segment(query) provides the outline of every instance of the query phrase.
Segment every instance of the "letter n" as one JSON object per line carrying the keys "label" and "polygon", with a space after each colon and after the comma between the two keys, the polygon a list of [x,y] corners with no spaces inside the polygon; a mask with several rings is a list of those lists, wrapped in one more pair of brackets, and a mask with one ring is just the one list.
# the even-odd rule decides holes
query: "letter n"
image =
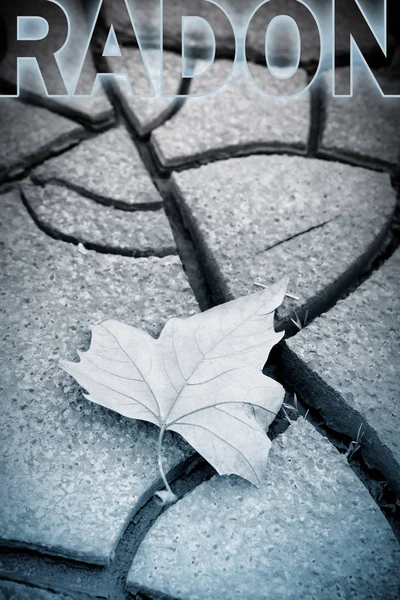
{"label": "letter n", "polygon": [[[386,0],[381,0],[384,10],[384,44],[381,45],[374,30],[376,30],[378,23],[371,24],[357,0],[333,0],[333,20],[335,47],[334,52],[334,68],[333,95],[337,97],[348,97],[353,95],[353,75],[356,52],[370,72],[374,85],[383,96],[394,95],[386,87],[389,82],[383,78],[378,78],[374,69],[377,65],[389,66],[387,43],[388,38],[387,23],[387,9]],[[338,53],[339,40],[345,39],[347,45],[344,49],[345,53],[350,55],[350,68],[347,80],[337,78],[337,70],[341,65],[341,55],[343,51],[343,41],[341,41],[342,52]],[[368,57],[363,56],[367,47],[374,50],[368,50]],[[343,18],[343,15],[351,15],[351,18]]]}

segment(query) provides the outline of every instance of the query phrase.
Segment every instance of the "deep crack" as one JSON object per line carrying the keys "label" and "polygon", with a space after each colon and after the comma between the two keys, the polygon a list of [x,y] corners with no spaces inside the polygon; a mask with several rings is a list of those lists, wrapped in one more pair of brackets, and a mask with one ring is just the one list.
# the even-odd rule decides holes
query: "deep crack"
{"label": "deep crack", "polygon": [[161,198],[159,202],[136,202],[135,204],[131,205],[123,201],[116,200],[111,197],[105,197],[90,190],[61,178],[52,177],[48,178],[38,177],[33,173],[31,177],[32,182],[41,187],[45,187],[47,185],[55,184],[77,193],[84,197],[89,199],[101,205],[115,208],[116,210],[130,212],[156,212],[163,208],[163,203]]}
{"label": "deep crack", "polygon": [[25,195],[23,189],[20,189],[20,195],[23,203],[28,213],[38,228],[44,233],[53,239],[58,241],[62,241],[68,243],[78,246],[81,244],[88,250],[94,251],[101,254],[121,256],[135,258],[151,258],[149,257],[163,258],[177,255],[177,251],[175,247],[167,247],[160,250],[155,249],[143,250],[122,248],[115,246],[97,244],[86,240],[82,240],[70,234],[66,234],[43,222],[36,214]]}
{"label": "deep crack", "polygon": [[[109,566],[101,567],[21,548],[0,547],[0,558],[1,562],[0,579],[22,583],[29,586],[59,593],[65,593],[74,600],[126,600],[125,585],[126,577],[138,548],[152,525],[169,507],[163,507],[156,503],[152,496],[154,492],[162,487],[161,479],[157,479],[145,495],[147,499],[141,508],[135,509],[125,530],[122,534]],[[210,479],[215,473],[214,469],[197,454],[194,454],[168,473],[167,477],[179,499],[189,493],[202,483]]]}
{"label": "deep crack", "polygon": [[[150,175],[165,203],[167,212],[175,237],[179,254],[192,287],[202,310],[231,299],[226,293],[215,290],[221,287],[222,276],[218,272],[218,266],[205,261],[201,241],[195,231],[188,215],[184,213],[177,191],[167,178],[172,170],[185,170],[220,160],[257,154],[284,154],[305,155],[306,148],[254,144],[233,146],[203,154],[164,168],[159,162],[149,137],[150,131],[164,123],[178,112],[184,104],[185,99],[178,99],[142,132],[135,126],[123,106],[121,97],[112,92],[111,98],[119,119],[123,116],[128,128],[133,134],[135,144]],[[164,511],[150,499],[132,518],[120,540],[113,559],[108,567],[102,568],[22,550],[14,551],[0,549],[3,566],[0,575],[0,580],[19,581],[27,585],[67,594],[74,600],[93,599],[124,600],[126,596],[125,587],[126,576],[139,547],[152,525]],[[328,310],[345,294],[351,293],[354,274],[358,275],[357,288],[360,283],[360,272],[367,267],[365,278],[395,251],[400,240],[394,231],[389,248],[385,246],[386,232],[376,239],[375,247],[333,288],[329,288],[315,306],[310,315],[311,319]],[[324,108],[321,92],[315,92],[312,102],[308,155],[363,167],[379,171],[392,169],[392,165],[378,161],[346,154],[340,156],[326,155],[318,150],[324,119]],[[196,456],[187,461],[171,474],[174,491],[181,498],[214,475],[214,469]],[[311,410],[308,419],[342,452],[352,439],[340,436],[320,421],[318,413]],[[30,168],[43,162],[56,152],[60,153],[80,141],[76,140],[68,146],[49,149],[24,162],[23,168],[9,179],[19,179]],[[49,236],[78,245],[81,241],[42,224],[25,198],[23,203],[37,226]],[[130,210],[110,199],[100,198],[66,181],[55,181],[102,204],[112,205],[122,210]],[[354,460],[352,466],[362,482],[380,481],[380,473],[371,474],[362,460]],[[132,252],[85,243],[85,247],[99,252],[124,256],[144,256]],[[282,371],[286,362],[282,357],[281,345],[271,356],[270,364],[278,368],[280,380],[287,385]],[[38,576],[18,574],[18,562],[29,564],[28,572],[37,572]],[[265,251],[328,223],[331,219],[269,247]],[[310,75],[315,72],[316,64],[312,61],[304,66]],[[153,205],[134,206],[134,210],[154,210]],[[278,418],[272,438],[282,433]],[[78,572],[86,582],[85,586],[75,584]],[[371,265],[371,259],[383,246],[384,250]],[[255,56],[256,61],[265,64],[264,57]],[[385,499],[391,498],[391,491],[387,487]],[[306,413],[302,397],[300,413]],[[343,65],[350,61],[347,56],[342,59]],[[54,112],[60,112],[58,108],[53,107]],[[181,92],[188,91],[181,87]]]}

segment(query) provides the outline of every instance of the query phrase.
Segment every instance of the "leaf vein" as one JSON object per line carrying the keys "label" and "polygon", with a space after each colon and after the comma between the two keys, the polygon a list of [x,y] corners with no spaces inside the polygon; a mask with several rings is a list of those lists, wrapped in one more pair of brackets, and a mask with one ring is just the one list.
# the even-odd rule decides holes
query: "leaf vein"
{"label": "leaf vein", "polygon": [[[147,385],[150,392],[153,397],[157,407],[158,413],[157,418],[161,421],[161,411],[159,403],[149,383],[141,370],[132,360],[127,351],[123,348],[121,344],[115,335],[103,324],[102,326],[111,336],[117,343],[121,350],[132,364],[136,367],[143,379]],[[151,413],[154,414],[156,413]]]}
{"label": "leaf vein", "polygon": [[260,479],[257,473],[249,460],[242,451],[226,440],[213,432],[204,426],[191,423],[181,423],[178,425],[184,425],[202,429],[206,431],[211,435],[220,440],[235,450],[238,454],[242,456],[242,457],[249,466],[253,472],[256,477],[258,482],[260,483]]}

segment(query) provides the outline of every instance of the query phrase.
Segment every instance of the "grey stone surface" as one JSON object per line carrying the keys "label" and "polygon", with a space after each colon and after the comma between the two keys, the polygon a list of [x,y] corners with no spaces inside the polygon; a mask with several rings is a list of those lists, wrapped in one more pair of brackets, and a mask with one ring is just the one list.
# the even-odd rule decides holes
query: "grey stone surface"
{"label": "grey stone surface", "polygon": [[285,363],[289,379],[298,382],[306,395],[304,378],[307,378],[311,396],[306,396],[319,409],[330,426],[354,439],[361,423],[365,426],[361,449],[369,465],[379,468],[400,493],[400,385],[399,376],[400,352],[400,305],[399,292],[400,270],[400,250],[387,262],[353,293],[315,321],[297,336],[287,342],[289,349],[296,356],[287,356]]}
{"label": "grey stone surface", "polygon": [[35,180],[44,183],[54,181],[68,184],[83,192],[91,195],[100,200],[125,208],[157,207],[162,201],[146,169],[130,136],[123,127],[117,127],[85,141],[71,151],[54,158],[37,168],[33,174]]}
{"label": "grey stone surface", "polygon": [[[175,166],[189,161],[206,159],[210,155],[225,155],[228,149],[230,156],[236,152],[243,152],[243,147],[249,146],[253,148],[295,147],[305,152],[308,140],[310,117],[310,93],[306,91],[298,97],[289,99],[268,97],[256,88],[244,66],[238,63],[232,79],[217,92],[208,96],[188,99],[184,106],[173,118],[153,132],[152,137],[157,155],[161,163],[166,166]],[[229,63],[223,60],[219,61],[208,81],[209,89],[217,88],[229,72]],[[204,93],[201,78],[198,82],[194,81],[191,92],[198,94]],[[265,67],[253,66],[264,82],[266,73]],[[306,84],[306,73],[302,71],[302,78]]]}
{"label": "grey stone surface", "polygon": [[[32,97],[42,105],[78,119],[94,128],[103,127],[114,120],[114,112],[100,83],[94,89],[95,93],[91,96],[73,98],[68,96],[48,97],[42,78],[47,82],[52,81],[51,77],[52,71],[48,62],[41,60],[42,69],[41,73],[35,66],[20,64],[20,94]],[[86,48],[90,33],[79,0],[68,0],[68,14],[70,22],[70,34],[67,42],[58,54],[58,60],[69,92],[73,93],[80,76],[79,71]],[[45,40],[47,50],[46,54],[51,60],[53,55],[53,45],[55,37],[59,38],[60,47],[64,45],[63,30],[58,18],[59,12],[50,6],[48,14],[52,24],[52,37]],[[81,76],[81,83],[93,82],[96,70],[91,56]],[[6,83],[15,85],[16,81],[15,73],[10,69],[10,64],[6,60],[2,65],[2,78]],[[7,51],[14,54],[16,50],[11,44]]]}
{"label": "grey stone surface", "polygon": [[[57,110],[78,120],[87,126],[94,130],[100,130],[105,128],[115,122],[115,113],[103,87],[101,78],[94,82],[91,95],[85,95],[62,98],[49,98],[41,94],[40,97],[42,103],[51,109]],[[88,89],[94,80],[93,75],[97,70],[91,60],[87,67],[82,72],[80,79],[80,85],[85,87],[81,89]]]}
{"label": "grey stone surface", "polygon": [[101,205],[94,200],[59,185],[49,184],[42,186],[24,184],[23,193],[26,201],[43,229],[67,241],[76,241],[96,250],[101,249],[110,252],[135,256],[148,256],[152,255],[163,256],[177,253],[172,232],[166,214],[162,209],[155,211],[124,211],[111,207]]}
{"label": "grey stone surface", "polygon": [[[152,78],[154,89],[154,97],[139,97],[132,92],[132,88],[125,78],[116,78],[117,88],[125,113],[136,131],[141,135],[147,134],[159,125],[165,119],[174,103],[174,98],[161,96],[161,54],[159,50],[149,49],[144,52],[145,60]],[[163,80],[168,83],[169,88],[174,90],[175,94],[179,94],[181,66],[181,58],[176,54],[165,51],[163,55]],[[140,90],[143,86],[143,72],[137,70],[136,66],[140,60],[139,50],[131,47],[124,48],[125,68],[135,91],[135,84]]]}
{"label": "grey stone surface", "polygon": [[361,600],[377,598],[398,599],[399,573],[399,546],[387,522],[362,484],[351,470],[343,456],[307,422],[301,418],[273,443],[264,479],[259,489],[236,477],[215,477],[186,496],[159,518],[139,548],[128,577],[128,589],[134,593],[139,590],[150,591],[152,597],[158,593],[163,597],[196,600],[211,600],[215,598],[259,600],[307,600],[311,598]]}
{"label": "grey stone surface", "polygon": [[[101,81],[97,81],[93,88],[93,94],[90,96],[77,96],[51,97],[47,96],[46,91],[41,80],[35,71],[27,70],[22,73],[20,94],[22,98],[27,98],[42,106],[66,116],[75,119],[94,130],[102,129],[111,124],[115,121],[115,114],[113,109],[101,84]],[[84,70],[82,74],[81,83],[86,86],[93,81],[93,74],[95,67],[91,63],[91,67]]]}
{"label": "grey stone surface", "polygon": [[[332,72],[328,72],[324,77],[326,86],[327,102],[327,109],[326,122],[320,147],[321,153],[336,156],[351,155],[391,164],[398,164],[400,157],[400,98],[383,98],[364,69],[355,70],[353,78],[353,98],[336,98],[332,96]],[[399,81],[381,75],[378,79],[384,86],[386,94],[399,94]],[[338,70],[337,75],[339,81],[345,81],[349,76],[349,68]]]}
{"label": "grey stone surface", "polygon": [[268,284],[285,276],[290,278],[289,290],[298,300],[287,299],[277,314],[286,319],[296,311],[309,309],[310,316],[319,314],[327,300],[351,283],[361,266],[365,266],[379,247],[390,221],[396,202],[396,196],[388,175],[356,167],[307,158],[283,156],[256,156],[219,162],[173,175],[173,181],[176,187],[184,217],[194,236],[199,255],[209,274],[209,281],[213,291],[220,300],[240,296],[256,290],[254,283]]}
{"label": "grey stone surface", "polygon": [[0,600],[72,600],[69,596],[62,594],[58,594],[47,591],[46,590],[6,581],[0,581]]}
{"label": "grey stone surface", "polygon": [[[1,296],[2,418],[0,429],[1,450],[0,535],[3,544],[12,543],[98,564],[107,564],[130,516],[148,497],[158,477],[156,454],[158,430],[143,423],[130,421],[84,400],[81,389],[59,367],[60,358],[75,360],[77,349],[88,349],[90,326],[111,318],[146,329],[156,335],[170,316],[190,315],[198,309],[178,257],[137,259],[92,253],[82,254],[76,246],[51,239],[35,227],[16,193],[1,196],[2,242]],[[165,448],[166,469],[178,464],[187,453],[187,445],[170,435]]]}
{"label": "grey stone surface", "polygon": [[0,101],[0,120],[1,124],[0,133],[0,178],[17,176],[34,163],[44,159],[51,155],[73,145],[85,135],[82,127],[63,117],[56,115],[45,109],[26,105],[14,99],[2,99]]}

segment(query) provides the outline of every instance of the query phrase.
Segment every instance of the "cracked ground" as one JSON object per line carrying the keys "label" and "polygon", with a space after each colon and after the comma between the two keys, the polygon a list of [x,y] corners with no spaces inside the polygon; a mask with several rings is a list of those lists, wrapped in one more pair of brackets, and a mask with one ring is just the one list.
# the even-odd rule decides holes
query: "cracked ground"
{"label": "cracked ground", "polygon": [[[255,87],[239,62],[231,80],[218,93],[202,98],[135,98],[122,83],[98,87],[95,97],[69,100],[48,98],[35,78],[24,76],[20,100],[0,98],[1,379],[0,599],[37,600],[220,600],[399,599],[400,420],[399,177],[399,99],[377,98],[364,71],[359,74],[352,99],[332,98],[330,72],[325,68],[318,73],[316,84],[292,99],[264,97]],[[220,477],[176,434],[166,436],[164,460],[178,503],[164,510],[152,498],[161,485],[157,467],[157,429],[151,425],[129,420],[84,400],[81,388],[58,367],[60,358],[76,359],[76,351],[89,348],[91,326],[110,318],[143,328],[156,337],[171,316],[186,317],[265,287],[285,276],[290,278],[289,293],[277,314],[277,328],[286,330],[285,340],[273,351],[265,370],[286,388],[285,408],[268,432],[273,442],[266,475],[259,489],[236,477]],[[201,78],[181,83],[178,37],[174,21],[165,23],[164,77],[170,90],[201,93]],[[399,93],[398,39],[390,38],[391,64],[377,65],[375,76]],[[129,73],[139,53],[121,14],[112,16]],[[319,58],[310,38],[306,41],[298,76],[303,85],[312,79]],[[153,70],[159,65],[159,52],[152,37],[152,26],[139,11],[138,22],[147,38],[146,60]],[[216,60],[212,76],[217,84],[226,69],[229,43],[223,23],[215,23],[226,46]],[[256,35],[248,49],[253,72],[264,77],[262,50]],[[95,69],[112,72],[112,64],[95,51],[84,74],[90,81]],[[347,78],[350,58],[341,39],[339,78]],[[72,4],[74,19],[83,28],[84,18],[78,1]],[[7,72],[0,82],[4,94],[13,82]],[[190,61],[194,70],[203,59],[194,51]],[[362,52],[374,58],[367,38]]]}

